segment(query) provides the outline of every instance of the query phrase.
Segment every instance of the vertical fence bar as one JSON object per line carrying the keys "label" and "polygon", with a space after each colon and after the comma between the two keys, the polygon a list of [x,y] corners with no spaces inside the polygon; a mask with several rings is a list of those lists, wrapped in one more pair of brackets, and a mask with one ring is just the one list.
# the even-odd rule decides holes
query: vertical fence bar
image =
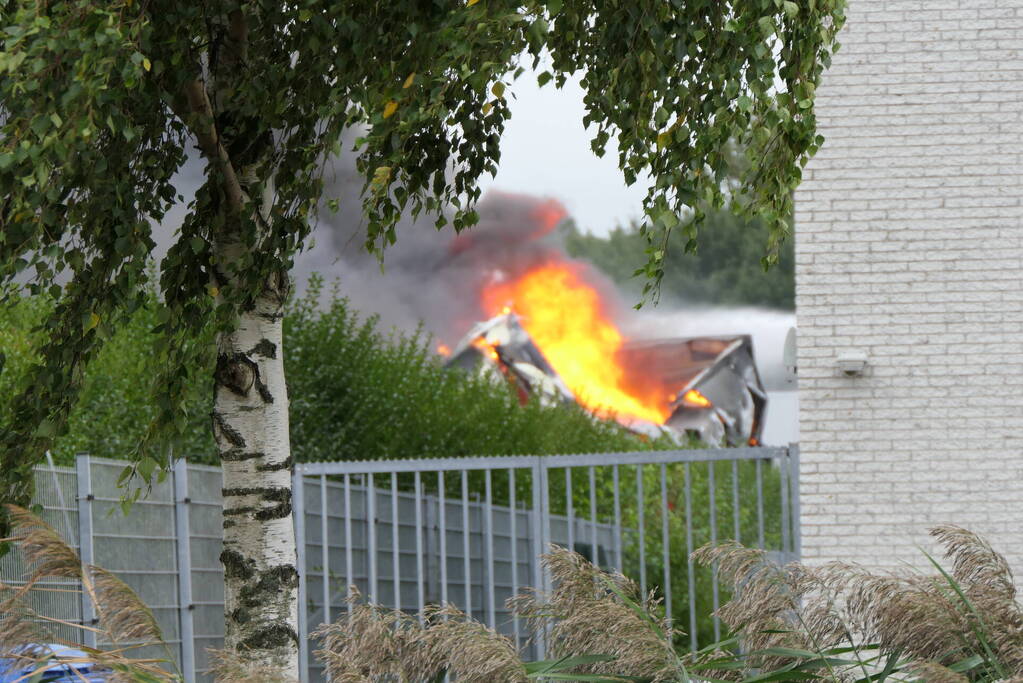
{"label": "vertical fence bar", "polygon": [[788,476],[789,470],[787,458],[783,456],[778,459],[777,465],[779,470],[781,492],[781,526],[782,546],[781,550],[786,563],[789,559],[790,548],[789,489]]}
{"label": "vertical fence bar", "polygon": [[55,490],[55,494],[62,513],[64,524],[64,533],[70,537],[72,530],[72,526],[70,521],[69,510],[57,473],[56,467],[51,454],[48,449],[45,454],[48,465]]}
{"label": "vertical fence bar", "polygon": [[[91,463],[89,454],[79,454],[76,458],[76,469],[78,492],[79,532],[79,556],[83,565],[90,565],[95,563],[93,543],[93,504],[94,496],[92,491],[91,472]],[[96,615],[95,608],[84,586],[81,596],[82,606],[82,623],[88,627],[94,626],[96,622]],[[83,644],[92,648],[96,647],[96,635],[94,631],[83,630]]]}
{"label": "vertical fence bar", "polygon": [[[542,456],[536,458],[533,477],[534,485],[533,497],[534,501],[534,516],[537,533],[534,537],[538,546],[533,556],[536,580],[533,586],[540,587],[547,592],[551,589],[551,583],[541,564],[540,555],[546,551],[551,536],[550,517],[550,507],[548,473],[546,462]],[[543,659],[546,655],[546,630],[542,627],[537,632],[534,639],[536,646],[536,659]]]}
{"label": "vertical fence bar", "polygon": [[366,489],[367,497],[367,545],[370,591],[369,600],[373,603],[379,603],[378,579],[377,536],[376,532],[377,510],[374,475],[368,472]]}
{"label": "vertical fence bar", "polygon": [[[716,491],[715,461],[708,461],[709,520],[711,545],[717,545]],[[713,621],[715,642],[720,641],[720,620],[716,615],[720,601],[719,589],[718,566],[716,562],[712,564],[712,608],[715,614]]]}
{"label": "vertical fence bar", "polygon": [[567,532],[567,545],[569,550],[575,551],[575,522],[573,493],[572,476],[572,471],[570,467],[565,467],[565,488],[566,502]]}
{"label": "vertical fence bar", "polygon": [[663,589],[667,621],[672,619],[672,602],[669,548],[670,540],[669,528],[670,524],[667,491],[667,485],[666,464],[662,463],[660,469],[661,506],[662,532]]}
{"label": "vertical fence bar", "polygon": [[791,485],[792,490],[791,497],[793,540],[793,548],[794,556],[793,560],[798,561],[802,559],[801,528],[800,475],[800,452],[798,444],[793,443],[789,445],[789,457],[792,468]]}
{"label": "vertical fence bar", "polygon": [[327,475],[320,475],[321,526],[321,554],[323,587],[322,585],[323,612],[324,616],[323,623],[331,623],[330,565],[329,558],[328,508],[327,495]]}
{"label": "vertical fence bar", "polygon": [[[508,470],[509,478],[510,539],[511,579],[513,597],[519,594],[518,576],[518,533],[517,522],[518,512],[516,496],[516,471],[513,467]],[[515,647],[518,652],[520,646],[519,621],[517,613],[513,613],[513,624]]]}
{"label": "vertical fence bar", "polygon": [[639,463],[636,467],[637,507],[639,546],[639,566],[641,595],[646,596],[647,592],[645,550],[645,502],[643,478],[643,465]]}
{"label": "vertical fence bar", "polygon": [[438,519],[439,553],[441,585],[441,599],[442,605],[447,605],[449,601],[448,594],[448,574],[447,549],[446,502],[445,479],[443,471],[438,471],[438,498],[439,502]]}
{"label": "vertical fence bar", "polygon": [[399,532],[400,534],[397,477],[397,473],[391,472],[391,504],[392,526],[392,563],[394,595],[394,607],[397,611],[402,609],[401,602],[401,582],[400,559]]}
{"label": "vertical fence bar", "polygon": [[293,515],[297,555],[297,563],[299,575],[298,590],[298,625],[299,647],[299,674],[301,683],[309,682],[308,659],[308,625],[307,602],[307,579],[308,565],[306,553],[304,487],[304,477],[300,468],[296,467],[292,478],[293,506]]}
{"label": "vertical fence bar", "polygon": [[762,466],[763,461],[760,457],[755,460],[756,480],[757,515],[758,535],[758,548],[764,551],[765,547],[764,512],[763,489]]}
{"label": "vertical fence bar", "polygon": [[687,570],[687,581],[689,610],[691,651],[695,652],[698,648],[696,613],[696,599],[693,554],[692,496],[691,467],[690,462],[684,462],[684,489],[686,524]]}
{"label": "vertical fence bar", "polygon": [[192,586],[192,567],[190,547],[190,529],[187,461],[181,457],[174,464],[173,473],[175,516],[175,537],[178,579],[178,605],[181,646],[181,671],[186,683],[195,683],[195,652]]}
{"label": "vertical fence bar", "polygon": [[[483,520],[484,525],[486,560],[486,576],[487,600],[486,607],[488,624],[492,628],[496,628],[495,591],[494,562],[493,517],[492,476],[491,469],[486,469],[485,474],[485,512]],[[514,507],[510,513],[514,516]]]}
{"label": "vertical fence bar", "polygon": [[465,594],[464,612],[472,618],[472,598],[471,565],[470,511],[468,493],[468,470],[461,470],[462,523],[463,527],[463,569],[464,573],[463,582]]}
{"label": "vertical fence bar", "polygon": [[739,492],[739,465],[738,460],[734,459],[731,461],[732,469],[732,496],[733,510],[734,532],[734,540],[741,543],[741,522]]}
{"label": "vertical fence bar", "polygon": [[588,469],[590,514],[591,534],[591,562],[596,566],[600,566],[598,552],[597,517],[595,468],[591,465]]}
{"label": "vertical fence bar", "polygon": [[416,554],[418,610],[422,621],[422,612],[425,607],[424,567],[423,528],[423,516],[422,481],[420,471],[415,471],[414,476],[415,510]]}
{"label": "vertical fence bar", "polygon": [[[350,474],[344,474],[344,516],[346,577],[345,596],[347,597],[351,586],[355,584],[353,556],[353,547],[354,541],[352,531],[352,520],[351,487]],[[347,607],[350,616],[354,606],[348,601]]]}
{"label": "vertical fence bar", "polygon": [[616,562],[615,568],[620,572],[623,572],[622,561],[622,544],[621,537],[622,533],[621,520],[620,493],[619,466],[616,463],[612,468],[613,495],[614,515],[613,543]]}

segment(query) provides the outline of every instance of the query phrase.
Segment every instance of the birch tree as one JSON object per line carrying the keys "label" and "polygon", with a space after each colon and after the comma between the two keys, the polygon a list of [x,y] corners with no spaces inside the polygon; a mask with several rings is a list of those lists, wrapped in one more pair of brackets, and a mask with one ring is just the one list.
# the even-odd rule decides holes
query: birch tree
{"label": "birch tree", "polygon": [[[38,363],[15,400],[14,418],[0,432],[2,499],[25,504],[31,495],[31,468],[65,426],[85,367],[111,333],[144,303],[154,226],[179,200],[172,179],[189,154],[201,155],[207,173],[171,249],[159,264],[160,322],[154,356],[163,370],[153,380],[153,399],[158,410],[122,479],[139,487],[167,468],[166,448],[181,432],[186,369],[208,360],[215,399],[212,425],[224,470],[226,643],[249,661],[293,674],[297,671],[296,570],[291,501],[287,390],[283,372],[282,307],[289,296],[289,267],[311,229],[322,196],[322,165],[331,155],[352,154],[364,179],[365,248],[378,252],[394,240],[399,215],[428,216],[459,231],[474,223],[479,176],[495,171],[515,80],[531,62],[555,86],[581,70],[593,150],[601,156],[613,137],[626,183],[647,172],[656,180],[645,201],[649,265],[642,271],[654,287],[663,270],[664,245],[671,230],[683,230],[692,244],[705,207],[723,205],[731,149],[746,149],[748,162],[737,191],[736,210],[761,216],[770,227],[767,263],[790,228],[785,221],[802,166],[823,141],[816,133],[812,100],[842,22],[844,0],[257,0],[5,0],[0,6],[0,281],[8,298],[24,292],[53,299]],[[197,343],[207,324],[218,331],[215,349]],[[345,130],[355,130],[356,144],[342,151],[339,143]]]}

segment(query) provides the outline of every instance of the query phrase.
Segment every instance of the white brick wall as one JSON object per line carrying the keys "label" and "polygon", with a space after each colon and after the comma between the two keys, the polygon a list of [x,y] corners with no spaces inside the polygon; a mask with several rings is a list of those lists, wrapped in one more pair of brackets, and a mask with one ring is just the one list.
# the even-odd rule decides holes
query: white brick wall
{"label": "white brick wall", "polygon": [[[923,563],[917,546],[928,547],[926,527],[951,521],[981,532],[1006,553],[1019,574],[1023,574],[1023,80],[1023,0],[851,0],[841,49],[818,92],[818,118],[827,143],[808,167],[796,199],[797,298],[801,422],[803,547],[807,561],[853,560],[877,567]],[[852,349],[865,352],[870,361],[864,378],[840,377],[834,358]]]}

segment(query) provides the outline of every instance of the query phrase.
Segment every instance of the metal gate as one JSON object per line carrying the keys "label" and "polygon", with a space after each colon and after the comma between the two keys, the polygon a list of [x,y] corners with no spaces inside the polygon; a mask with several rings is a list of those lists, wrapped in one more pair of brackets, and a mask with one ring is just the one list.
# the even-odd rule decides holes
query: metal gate
{"label": "metal gate", "polygon": [[296,518],[300,568],[300,638],[303,681],[320,679],[320,666],[308,656],[310,631],[348,610],[348,587],[354,585],[371,602],[411,612],[430,604],[450,603],[526,647],[527,656],[543,657],[543,642],[528,643],[523,625],[503,604],[526,587],[551,588],[538,557],[553,543],[574,549],[603,568],[621,571],[636,580],[644,593],[655,588],[664,598],[664,610],[687,633],[691,648],[721,637],[721,625],[711,614],[726,596],[714,569],[695,567],[689,555],[699,545],[733,539],[768,550],[779,562],[799,559],[798,447],[709,449],[578,455],[486,457],[297,464],[294,483]]}

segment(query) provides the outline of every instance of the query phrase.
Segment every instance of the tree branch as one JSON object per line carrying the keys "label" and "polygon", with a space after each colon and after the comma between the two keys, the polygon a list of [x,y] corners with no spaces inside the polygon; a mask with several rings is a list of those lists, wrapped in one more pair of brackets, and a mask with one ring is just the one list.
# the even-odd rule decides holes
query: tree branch
{"label": "tree branch", "polygon": [[196,136],[200,149],[209,161],[216,164],[223,175],[223,188],[231,210],[240,214],[245,204],[245,196],[229,154],[222,142],[216,126],[213,110],[203,81],[199,77],[187,82],[183,87],[184,102],[176,101],[171,104],[172,110],[188,127],[191,132]]}

